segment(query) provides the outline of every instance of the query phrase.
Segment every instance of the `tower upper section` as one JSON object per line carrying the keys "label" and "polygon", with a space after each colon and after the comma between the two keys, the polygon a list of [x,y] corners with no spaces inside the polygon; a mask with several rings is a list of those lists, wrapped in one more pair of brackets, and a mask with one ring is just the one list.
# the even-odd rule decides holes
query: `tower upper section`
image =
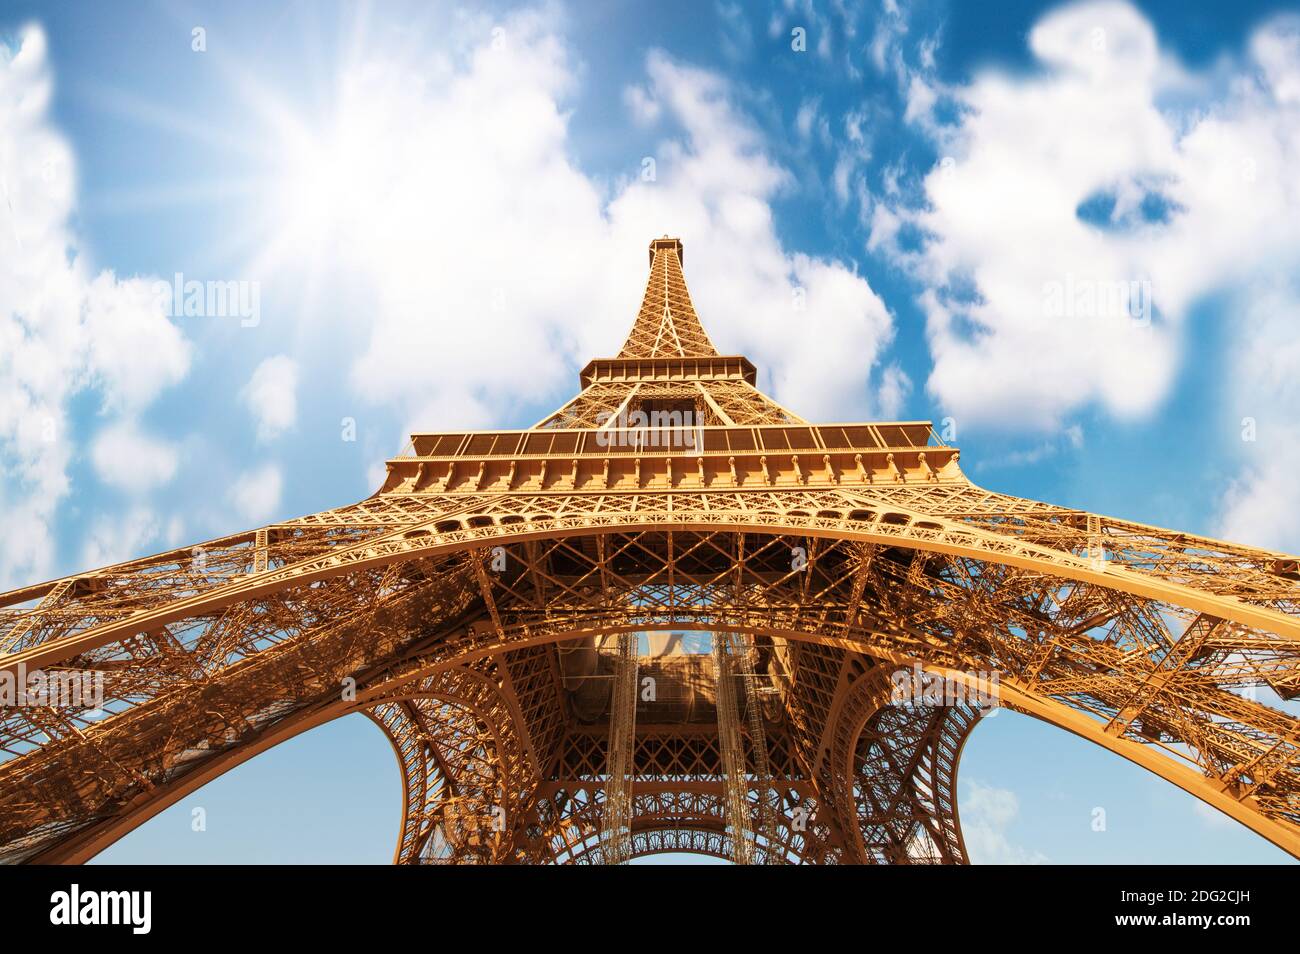
{"label": "tower upper section", "polygon": [[581,391],[564,405],[526,430],[425,433],[413,434],[409,453],[389,461],[383,493],[671,491],[768,489],[773,487],[961,481],[956,449],[943,445],[927,421],[812,425],[756,388],[757,371],[747,357],[719,354],[695,312],[683,273],[683,245],[679,239],[664,236],[649,243],[650,270],[642,303],[626,341],[616,356],[591,360],[580,372]]}
{"label": "tower upper section", "polygon": [[682,270],[683,248],[680,239],[666,237],[651,241],[649,250],[650,272],[642,304],[630,333],[617,357],[625,358],[716,356],[718,353],[704,329],[691,301]]}

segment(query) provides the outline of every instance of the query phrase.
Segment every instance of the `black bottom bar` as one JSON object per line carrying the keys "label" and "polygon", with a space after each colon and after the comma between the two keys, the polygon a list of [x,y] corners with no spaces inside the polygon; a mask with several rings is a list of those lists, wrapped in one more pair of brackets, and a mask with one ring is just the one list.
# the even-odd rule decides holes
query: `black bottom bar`
{"label": "black bottom bar", "polygon": [[[358,946],[401,940],[444,947],[466,931],[498,944],[517,936],[542,947],[582,939],[601,946],[658,943],[671,948],[710,946],[710,938],[752,934],[769,946],[788,936],[803,943],[841,946],[859,932],[901,931],[898,940],[931,938],[946,949],[954,943],[1023,941],[1026,929],[1047,937],[1136,936],[1148,939],[1197,932],[1227,940],[1261,928],[1277,932],[1291,922],[1295,903],[1292,872],[1268,867],[1031,867],[775,869],[674,866],[552,869],[525,868],[97,867],[0,869],[11,938],[40,934],[72,941],[154,942],[199,941],[206,947],[289,937],[303,945],[319,942]],[[722,924],[740,914],[743,924]]]}

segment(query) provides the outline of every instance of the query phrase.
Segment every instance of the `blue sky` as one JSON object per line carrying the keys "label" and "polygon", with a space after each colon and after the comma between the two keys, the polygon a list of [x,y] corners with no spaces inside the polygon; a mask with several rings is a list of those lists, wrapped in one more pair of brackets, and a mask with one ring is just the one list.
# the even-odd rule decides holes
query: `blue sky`
{"label": "blue sky", "polygon": [[[1300,231],[1300,15],[1276,3],[997,3],[484,5],[470,13],[439,4],[33,4],[5,0],[0,14],[0,420],[0,589],[350,502],[375,490],[381,464],[413,429],[529,425],[570,396],[586,359],[617,350],[638,304],[650,236],[681,235],[695,303],[720,350],[749,354],[775,398],[814,420],[949,419],[970,477],[996,490],[1293,552],[1300,550],[1300,336],[1295,335]],[[1149,775],[1060,732],[1005,711],[975,731],[962,766],[961,808],[976,861],[1284,861],[1287,856]],[[103,855],[106,860],[388,860],[399,802],[397,770],[379,732],[356,716],[279,747],[166,812]],[[169,315],[155,290],[181,273],[186,281],[238,283],[250,298],[218,315]],[[1129,290],[1124,312],[1054,307],[1050,288],[1102,290]],[[208,809],[208,831],[190,832],[194,806]],[[1106,808],[1106,832],[1092,831],[1094,808]]]}

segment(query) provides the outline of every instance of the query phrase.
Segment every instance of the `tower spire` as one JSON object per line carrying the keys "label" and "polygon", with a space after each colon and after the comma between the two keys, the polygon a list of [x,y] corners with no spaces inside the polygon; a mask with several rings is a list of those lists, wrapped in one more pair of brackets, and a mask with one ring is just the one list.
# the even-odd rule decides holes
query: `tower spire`
{"label": "tower spire", "polygon": [[650,271],[642,304],[632,329],[618,357],[675,357],[712,356],[718,353],[702,326],[691,301],[682,270],[683,247],[680,239],[666,236],[651,241],[649,248]]}

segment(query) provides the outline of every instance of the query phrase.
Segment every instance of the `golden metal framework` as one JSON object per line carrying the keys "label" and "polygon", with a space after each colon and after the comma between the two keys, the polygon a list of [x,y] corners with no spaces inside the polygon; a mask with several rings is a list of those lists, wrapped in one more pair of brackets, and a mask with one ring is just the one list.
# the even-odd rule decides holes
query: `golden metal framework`
{"label": "golden metal framework", "polygon": [[[653,240],[644,302],[621,353],[586,365],[576,398],[529,430],[416,434],[375,495],[349,506],[14,591],[0,597],[0,678],[101,676],[104,706],[27,704],[5,707],[0,725],[0,859],[79,863],[233,766],[299,733],[353,711],[368,714],[393,740],[405,786],[397,862],[604,862],[668,849],[783,863],[966,862],[954,791],[961,748],[981,710],[954,696],[949,705],[901,704],[894,676],[913,667],[967,688],[996,673],[1001,704],[1061,727],[1147,768],[1300,857],[1300,736],[1295,718],[1254,697],[1259,686],[1292,700],[1300,690],[1298,558],[990,492],[973,485],[926,421],[811,425],[760,393],[748,359],[718,354],[699,323],[683,279],[680,241]],[[708,632],[741,657],[747,719],[729,720],[707,657],[665,650],[682,631]],[[657,691],[634,695],[630,714],[613,646],[643,632],[661,649],[632,662]],[[719,722],[734,725],[739,752],[723,752]]]}
{"label": "golden metal framework", "polygon": [[631,859],[632,790],[634,765],[638,662],[637,657],[637,638],[635,633],[627,632],[618,634],[609,723],[609,751],[602,820],[604,829],[602,848],[606,864],[621,864]]}
{"label": "golden metal framework", "polygon": [[714,640],[712,653],[716,680],[716,721],[722,765],[724,796],[728,826],[733,838],[733,859],[738,864],[750,864],[756,841],[755,828],[750,817],[746,751],[742,738],[735,687],[736,669],[730,646],[730,634],[722,633]]}

